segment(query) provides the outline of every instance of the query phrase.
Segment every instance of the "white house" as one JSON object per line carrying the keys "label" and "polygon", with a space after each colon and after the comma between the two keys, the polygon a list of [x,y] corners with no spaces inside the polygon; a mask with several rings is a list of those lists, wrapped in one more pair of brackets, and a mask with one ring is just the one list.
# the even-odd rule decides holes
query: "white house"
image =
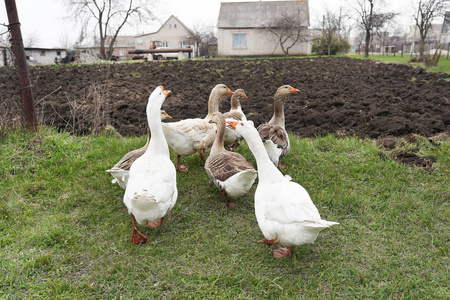
{"label": "white house", "polygon": [[44,65],[55,64],[55,58],[59,61],[67,55],[67,53],[66,49],[50,48],[27,48],[26,46],[25,50],[27,58],[31,57],[40,64]]}
{"label": "white house", "polygon": [[[284,29],[279,27],[283,20],[290,20],[291,24],[295,23],[294,29],[301,33],[301,40],[289,49],[289,55],[303,55],[311,53],[310,33],[308,28],[310,24],[308,0],[301,1],[271,1],[249,2],[225,2],[221,3],[218,20],[218,56],[252,56],[275,55],[285,55],[276,34],[278,34]],[[291,37],[283,46],[285,47],[293,44]]]}
{"label": "white house", "polygon": [[135,36],[135,49],[138,50],[151,49],[155,47],[153,46],[159,47],[182,48],[189,48],[189,47],[194,49],[193,54],[195,51],[194,33],[176,17],[172,15],[168,19],[157,31],[152,33],[140,35]]}

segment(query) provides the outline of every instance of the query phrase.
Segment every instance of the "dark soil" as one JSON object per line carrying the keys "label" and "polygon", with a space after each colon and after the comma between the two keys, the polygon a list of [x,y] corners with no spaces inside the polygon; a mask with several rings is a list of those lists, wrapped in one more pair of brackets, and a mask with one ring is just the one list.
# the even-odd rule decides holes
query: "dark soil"
{"label": "dark soil", "polygon": [[[122,135],[143,135],[147,127],[145,108],[149,94],[156,86],[161,85],[172,91],[163,107],[175,121],[186,118],[204,117],[207,112],[207,102],[211,90],[217,83],[223,83],[233,90],[243,88],[250,99],[242,103],[243,110],[256,125],[269,120],[273,112],[273,95],[279,86],[288,84],[302,91],[287,99],[285,111],[287,130],[300,136],[309,137],[329,133],[375,138],[387,136],[401,136],[414,133],[427,137],[450,131],[450,76],[442,73],[427,73],[421,68],[415,68],[405,65],[384,64],[373,61],[348,58],[310,58],[298,59],[279,59],[149,62],[144,63],[33,67],[30,71],[39,121],[54,126],[77,133],[87,133],[110,124]],[[3,68],[0,74],[0,116],[5,116],[5,112],[18,116],[22,114],[22,103],[16,70]],[[229,111],[229,101],[224,101],[221,106],[221,112]]]}

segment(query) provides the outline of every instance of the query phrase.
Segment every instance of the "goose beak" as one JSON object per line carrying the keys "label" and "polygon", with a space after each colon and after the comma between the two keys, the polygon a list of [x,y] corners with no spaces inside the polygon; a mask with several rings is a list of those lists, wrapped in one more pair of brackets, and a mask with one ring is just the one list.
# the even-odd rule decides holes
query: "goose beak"
{"label": "goose beak", "polygon": [[228,87],[227,91],[227,95],[231,95],[234,94]]}
{"label": "goose beak", "polygon": [[237,121],[227,121],[226,124],[227,127],[233,130],[236,130],[236,127],[239,122]]}
{"label": "goose beak", "polygon": [[291,94],[296,93],[301,91],[297,89],[296,89],[292,87],[291,86],[290,91]]}
{"label": "goose beak", "polygon": [[248,97],[245,93],[244,95],[244,98],[247,99],[248,99]]}
{"label": "goose beak", "polygon": [[166,112],[165,117],[166,115],[166,119],[172,119],[172,117],[168,114]]}
{"label": "goose beak", "polygon": [[163,93],[165,96],[166,97],[172,92],[169,90],[163,90]]}

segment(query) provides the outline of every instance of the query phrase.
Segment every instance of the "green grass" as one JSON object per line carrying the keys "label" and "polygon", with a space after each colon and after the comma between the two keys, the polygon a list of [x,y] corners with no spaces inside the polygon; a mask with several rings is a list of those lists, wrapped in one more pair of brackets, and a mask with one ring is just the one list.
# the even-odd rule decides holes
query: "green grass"
{"label": "green grass", "polygon": [[[409,54],[405,54],[402,58],[399,53],[394,56],[391,54],[389,55],[371,55],[367,58],[361,55],[352,55],[351,57],[363,59],[372,59],[388,63],[407,64],[413,66],[417,66],[425,68],[425,63],[410,63],[411,57]],[[447,55],[442,55],[439,61],[438,66],[429,68],[426,70],[429,72],[441,72],[446,73],[450,75],[450,59],[446,59]]]}
{"label": "green grass", "polygon": [[[126,138],[105,134],[95,137],[72,136],[43,127],[39,133],[32,135],[24,131],[10,132],[0,137],[0,299],[7,299],[117,299],[352,299],[449,299],[450,185],[450,141],[447,137],[433,143],[423,137],[412,144],[404,140],[393,151],[410,150],[422,156],[433,156],[437,158],[433,171],[407,167],[390,158],[390,153],[378,146],[374,141],[348,137],[337,138],[332,135],[310,139],[291,137],[292,151],[283,161],[289,166],[284,172],[306,187],[324,219],[342,223],[321,232],[315,244],[297,247],[290,259],[276,259],[271,256],[272,248],[256,243],[262,236],[255,219],[253,204],[254,186],[249,194],[237,200],[236,208],[227,209],[222,206],[220,193],[208,179],[197,154],[182,161],[191,168],[188,174],[177,174],[179,195],[177,204],[167,216],[161,230],[139,227],[150,240],[145,246],[135,246],[130,243],[131,222],[122,200],[124,190],[110,183],[112,178],[105,171],[127,152],[144,144],[146,137]],[[254,164],[253,159],[244,141],[238,151]]]}

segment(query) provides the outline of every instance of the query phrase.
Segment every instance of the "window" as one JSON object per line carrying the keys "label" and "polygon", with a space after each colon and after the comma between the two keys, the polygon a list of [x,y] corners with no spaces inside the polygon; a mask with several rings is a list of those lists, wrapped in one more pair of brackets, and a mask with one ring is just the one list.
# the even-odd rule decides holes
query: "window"
{"label": "window", "polygon": [[174,24],[174,28],[176,29],[177,28],[177,24]]}
{"label": "window", "polygon": [[233,33],[233,48],[247,48],[247,33]]}
{"label": "window", "polygon": [[40,56],[45,56],[46,55],[45,51],[41,51],[40,54]]}
{"label": "window", "polygon": [[57,51],[56,54],[57,56],[61,56],[61,51]]}
{"label": "window", "polygon": [[169,24],[169,28],[172,28],[172,24]]}

